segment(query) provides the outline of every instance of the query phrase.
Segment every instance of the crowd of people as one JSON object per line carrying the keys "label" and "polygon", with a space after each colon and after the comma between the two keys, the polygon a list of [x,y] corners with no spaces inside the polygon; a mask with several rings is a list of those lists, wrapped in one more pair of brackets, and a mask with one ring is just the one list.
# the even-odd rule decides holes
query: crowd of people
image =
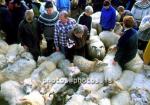
{"label": "crowd of people", "polygon": [[72,11],[74,5],[72,4],[75,0],[54,0],[56,1],[50,0],[41,1],[35,0],[0,0],[0,28],[6,35],[5,39],[8,44],[21,43],[22,46],[33,55],[33,56],[36,61],[41,54],[40,50],[40,46],[42,39],[42,33],[45,38],[47,43],[47,49],[43,56],[47,56],[56,51],[61,51],[66,57],[72,61],[73,57],[75,54],[87,57],[87,45],[89,38],[92,25],[92,18],[91,16],[93,12],[101,11],[101,15],[99,24],[101,25],[103,31],[112,31],[114,28],[117,20],[116,13],[117,10],[120,16],[119,22],[124,27],[122,33],[120,33],[121,37],[119,40],[116,48],[117,52],[113,62],[111,63],[116,64],[117,61],[123,68],[125,63],[129,62],[130,60],[134,58],[136,54],[138,49],[145,51],[147,45],[150,45],[150,44],[147,44],[150,39],[150,0],[136,0],[138,1],[132,0],[92,0],[91,3],[88,3],[87,0],[78,0],[77,5],[75,5],[83,11],[77,18],[71,16]]}

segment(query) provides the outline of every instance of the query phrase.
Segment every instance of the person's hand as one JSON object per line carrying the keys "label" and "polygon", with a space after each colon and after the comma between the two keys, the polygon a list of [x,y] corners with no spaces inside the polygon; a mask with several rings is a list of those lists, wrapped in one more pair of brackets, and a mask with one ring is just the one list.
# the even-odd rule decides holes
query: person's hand
{"label": "person's hand", "polygon": [[114,65],[116,65],[117,63],[114,59],[112,63]]}
{"label": "person's hand", "polygon": [[56,47],[56,51],[60,51],[59,47]]}

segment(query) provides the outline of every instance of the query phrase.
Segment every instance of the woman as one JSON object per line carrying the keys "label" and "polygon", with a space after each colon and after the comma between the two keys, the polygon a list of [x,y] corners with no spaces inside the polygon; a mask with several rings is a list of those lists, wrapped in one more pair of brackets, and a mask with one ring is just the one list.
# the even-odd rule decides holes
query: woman
{"label": "woman", "polygon": [[132,16],[125,16],[123,19],[123,25],[125,29],[124,33],[120,38],[117,45],[117,51],[115,55],[115,57],[113,63],[114,64],[116,64],[117,61],[119,64],[123,69],[124,71],[124,65],[135,57],[137,52],[138,46],[138,38],[137,33],[135,29],[133,29],[134,24],[134,20]]}
{"label": "woman", "polygon": [[85,56],[86,48],[86,44],[89,38],[89,33],[88,29],[85,25],[77,24],[76,25],[72,30],[69,35],[68,43],[67,45],[69,49],[70,54],[68,58],[71,60],[73,59],[73,55],[78,55],[86,57]]}

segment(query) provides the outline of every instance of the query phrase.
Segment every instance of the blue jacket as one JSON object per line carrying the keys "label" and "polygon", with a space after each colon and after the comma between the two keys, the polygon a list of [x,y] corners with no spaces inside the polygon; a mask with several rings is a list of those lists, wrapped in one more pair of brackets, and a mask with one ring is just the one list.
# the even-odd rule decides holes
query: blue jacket
{"label": "blue jacket", "polygon": [[58,10],[58,11],[67,10],[65,11],[70,11],[70,8],[71,4],[70,0],[56,0],[56,6]]}
{"label": "blue jacket", "polygon": [[109,9],[105,9],[104,6],[101,11],[100,23],[102,27],[102,29],[107,30],[109,30],[114,29],[116,21],[116,13],[115,9],[111,6],[110,5]]}

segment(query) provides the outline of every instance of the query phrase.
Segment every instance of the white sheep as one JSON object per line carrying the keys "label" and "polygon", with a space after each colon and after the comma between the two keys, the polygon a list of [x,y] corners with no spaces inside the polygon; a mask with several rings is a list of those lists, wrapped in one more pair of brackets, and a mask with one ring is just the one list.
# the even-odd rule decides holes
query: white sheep
{"label": "white sheep", "polygon": [[94,36],[98,35],[97,30],[93,28],[91,28],[90,35],[90,36]]}
{"label": "white sheep", "polygon": [[20,98],[18,103],[16,104],[23,105],[45,105],[45,101],[43,97],[39,92],[40,91],[35,90],[33,91],[28,95],[26,95]]}
{"label": "white sheep", "polygon": [[139,89],[143,89],[148,91],[149,93],[150,91],[150,80],[147,78],[146,78],[144,74],[136,74],[135,78],[130,88],[130,90]]}
{"label": "white sheep", "polygon": [[80,69],[76,66],[72,65],[74,64],[72,63],[67,59],[65,59],[61,60],[58,64],[58,69],[59,67],[62,71],[63,69],[63,71],[65,75],[65,76],[70,77],[72,77],[80,73]]}
{"label": "white sheep", "polygon": [[35,68],[36,66],[36,62],[32,59],[25,59],[21,58],[23,59],[19,59],[13,64],[9,64],[8,67],[7,67],[1,71],[2,74],[9,79],[19,81],[24,80],[24,79],[29,77],[31,73]]}
{"label": "white sheep", "polygon": [[65,59],[65,55],[63,53],[59,52],[55,52],[51,54],[48,58],[48,60],[49,60],[56,64],[57,65],[60,60]]}
{"label": "white sheep", "polygon": [[7,66],[7,60],[5,56],[6,55],[0,54],[0,70],[1,70],[5,67]]}
{"label": "white sheep", "polygon": [[96,58],[102,60],[104,58],[105,54],[106,50],[105,52],[105,47],[103,43],[102,44],[102,40],[101,42],[98,36],[90,36],[90,38],[88,46],[88,54],[90,57],[90,58],[94,59],[92,58]]}
{"label": "white sheep", "polygon": [[104,44],[106,48],[108,48],[113,45],[117,44],[120,37],[120,36],[113,32],[109,31],[102,31],[99,35],[99,36],[101,40]]}
{"label": "white sheep", "polygon": [[9,63],[13,63],[17,60],[19,55],[24,52],[25,52],[25,49],[23,48],[24,47],[19,44],[13,44],[9,46],[6,56],[8,64]]}
{"label": "white sheep", "polygon": [[20,84],[19,83],[15,81],[10,80],[8,81],[7,81],[1,84],[1,87],[0,94],[3,98],[4,97],[5,100],[8,101],[9,105],[18,105],[16,104],[20,101],[18,100],[25,95]]}
{"label": "white sheep", "polygon": [[75,94],[71,96],[72,98],[64,105],[99,105],[97,104],[96,104],[90,101],[85,101],[84,99],[85,97],[81,95],[77,94]]}
{"label": "white sheep", "polygon": [[60,78],[65,77],[63,71],[59,69],[56,69],[53,71],[48,75],[47,76],[43,81],[40,87],[40,93],[43,94],[48,93],[46,92],[50,91],[51,87],[52,89],[53,84],[55,84]]}
{"label": "white sheep", "polygon": [[144,67],[143,62],[143,61],[140,57],[138,53],[137,53],[135,57],[135,58],[132,59],[132,60],[125,64],[125,69],[130,70],[131,70],[138,73],[142,71],[143,69],[143,65]]}
{"label": "white sheep", "polygon": [[96,91],[91,92],[91,93],[86,96],[86,100],[91,100],[92,102],[99,103],[100,100],[106,98],[110,97],[110,95],[119,93],[122,89],[123,88],[118,85],[119,84],[112,83],[114,84],[110,84],[107,86],[105,86]]}
{"label": "white sheep", "polygon": [[109,49],[106,55],[103,60],[103,62],[109,64],[105,67],[104,68],[104,74],[105,82],[108,83],[106,82],[111,83],[113,81],[117,80],[121,77],[122,71],[122,69],[118,63],[115,65],[112,63],[114,59],[116,51],[114,50],[110,50],[113,49],[114,46],[113,46],[110,48]]}
{"label": "white sheep", "polygon": [[92,28],[96,29],[97,30],[97,34],[99,34],[102,30],[100,23],[101,12],[95,12],[95,13],[91,15],[92,19]]}
{"label": "white sheep", "polygon": [[32,72],[31,77],[33,80],[37,80],[41,81],[49,75],[49,73],[50,73],[56,69],[56,66],[53,62],[49,61],[44,61],[44,62],[40,64],[38,68],[37,68]]}
{"label": "white sheep", "polygon": [[150,94],[147,90],[143,89],[135,89],[130,91],[131,101],[132,105],[149,105],[150,103]]}
{"label": "white sheep", "polygon": [[83,72],[89,73],[93,71],[103,71],[104,69],[103,68],[108,64],[101,62],[103,61],[98,60],[94,61],[91,61],[81,56],[74,56],[73,62],[75,66],[79,67],[79,69]]}
{"label": "white sheep", "polygon": [[6,54],[9,47],[9,46],[5,41],[1,40],[0,41],[0,54]]}
{"label": "white sheep", "polygon": [[130,92],[124,91],[121,92],[111,98],[111,105],[130,105],[131,103],[131,101],[129,93]]}
{"label": "white sheep", "polygon": [[119,80],[115,81],[118,85],[123,86],[121,87],[125,90],[128,90],[131,86],[135,78],[136,74],[137,73],[132,72],[134,71],[125,70],[122,74],[121,78]]}
{"label": "white sheep", "polygon": [[79,94],[86,95],[94,91],[96,91],[102,87],[103,87],[104,83],[103,85],[104,81],[104,76],[103,72],[93,72],[89,74],[89,77],[85,80],[86,81],[82,83],[79,88],[77,92]]}
{"label": "white sheep", "polygon": [[111,105],[111,100],[108,98],[104,98],[99,101],[99,105]]}
{"label": "white sheep", "polygon": [[83,102],[85,97],[81,95],[77,94],[75,94],[71,96],[71,99],[64,105],[82,105]]}

